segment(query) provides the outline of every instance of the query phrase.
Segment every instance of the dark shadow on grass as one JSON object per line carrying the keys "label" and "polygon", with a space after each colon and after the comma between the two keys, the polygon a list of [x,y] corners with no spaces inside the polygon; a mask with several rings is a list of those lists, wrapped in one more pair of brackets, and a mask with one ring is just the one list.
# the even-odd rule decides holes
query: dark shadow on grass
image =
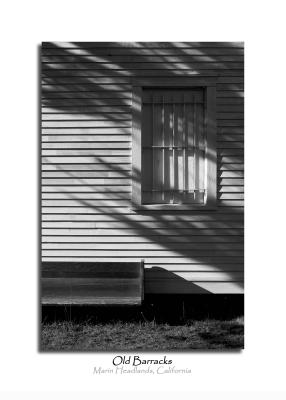
{"label": "dark shadow on grass", "polygon": [[[243,295],[208,295],[174,296],[170,295],[161,297],[157,295],[148,297],[140,312],[137,308],[102,308],[79,306],[73,307],[71,311],[67,308],[61,307],[43,307],[44,320],[42,326],[43,341],[41,351],[71,352],[114,352],[123,351],[127,353],[136,351],[144,353],[148,351],[169,352],[187,351],[192,352],[206,352],[210,350],[214,351],[237,352],[243,348],[243,321],[241,317],[243,313]],[[186,303],[184,321],[182,318],[182,302]],[[179,314],[171,316],[172,311]],[[223,309],[224,304],[229,309]],[[217,317],[219,307],[221,311]]]}
{"label": "dark shadow on grass", "polygon": [[221,321],[225,321],[237,318],[244,315],[244,300],[243,295],[203,294],[198,295],[192,294],[146,294],[142,307],[134,306],[114,306],[102,307],[98,306],[76,305],[56,306],[58,305],[46,305],[42,306],[42,322],[70,321],[83,323],[86,321],[93,323],[101,323],[121,321],[126,322],[130,321],[139,322],[150,322],[154,321],[162,324],[167,323],[171,325],[185,325],[187,320],[196,320],[213,319]]}

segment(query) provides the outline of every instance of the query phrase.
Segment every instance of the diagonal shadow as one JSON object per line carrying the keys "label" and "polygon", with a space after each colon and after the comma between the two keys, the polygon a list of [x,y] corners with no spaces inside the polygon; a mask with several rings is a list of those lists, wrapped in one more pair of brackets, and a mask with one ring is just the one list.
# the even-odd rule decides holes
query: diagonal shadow
{"label": "diagonal shadow", "polygon": [[[103,133],[107,133],[112,129],[120,130],[121,134],[130,137],[131,105],[130,86],[132,78],[144,76],[160,77],[189,76],[218,76],[218,85],[226,85],[233,95],[230,105],[220,97],[219,109],[228,111],[219,113],[219,135],[224,139],[228,138],[233,140],[218,141],[218,162],[224,161],[224,165],[232,165],[235,160],[240,162],[243,153],[241,124],[243,100],[240,95],[243,88],[243,50],[239,47],[232,47],[228,44],[219,44],[226,51],[222,57],[214,48],[210,49],[205,45],[199,48],[189,49],[188,45],[168,43],[147,49],[143,44],[130,44],[130,48],[115,42],[111,51],[103,45],[95,49],[91,43],[73,43],[73,49],[60,47],[56,44],[50,44],[44,49],[42,73],[43,81],[42,89],[44,112],[48,111],[49,120],[45,118],[43,134],[55,139],[59,133],[53,134],[56,125],[62,137],[78,131],[64,125],[69,121],[88,121],[80,131],[87,136],[95,136],[94,130],[101,121]],[[240,286],[243,282],[237,280],[243,257],[243,209],[239,206],[220,206],[217,213],[211,214],[204,211],[186,213],[194,217],[190,221],[185,218],[186,212],[178,212],[140,211],[140,215],[148,218],[135,221],[128,205],[119,212],[116,206],[111,211],[104,207],[105,201],[114,199],[114,192],[105,191],[102,202],[94,206],[90,197],[84,198],[85,192],[76,193],[76,185],[73,192],[68,192],[65,185],[60,185],[67,198],[78,201],[80,212],[72,214],[88,215],[101,215],[107,229],[109,222],[124,224],[125,228],[140,235],[151,243],[158,243],[162,249],[175,251],[178,257],[187,258],[198,265],[207,263],[228,275],[230,280]],[[90,176],[78,177],[76,171],[66,169],[68,164],[52,164],[56,171],[63,171],[63,178],[75,179],[82,188],[86,188],[86,194],[100,193],[101,187],[89,183]],[[122,168],[122,164],[111,164],[98,155],[95,144],[90,150],[90,157],[97,163],[104,162],[108,172],[116,174],[127,182],[130,177],[130,170]],[[116,191],[116,200],[130,202],[130,193]],[[222,193],[222,171],[218,172],[218,199],[227,192]],[[240,164],[232,172],[238,176],[230,179],[241,179],[243,171]],[[157,221],[159,227],[152,229],[152,236],[145,222]],[[201,237],[209,248],[204,250],[194,239]],[[82,243],[93,249],[94,243],[85,235],[86,241]],[[85,172],[93,172],[93,163],[85,164]],[[127,243],[114,243],[120,251]],[[43,238],[45,243],[56,244],[56,238],[45,242],[45,234]],[[220,228],[215,228],[212,235],[212,223],[217,223]],[[79,156],[82,154],[80,148],[73,151]],[[180,247],[188,240],[188,249]],[[49,212],[44,215],[53,215],[53,206]],[[48,144],[60,143],[49,139]],[[58,216],[65,221],[63,213]],[[86,207],[84,214],[80,207]],[[176,69],[170,68],[170,62]],[[236,244],[231,238],[237,238]],[[65,119],[58,119],[63,114]],[[197,233],[190,234],[191,229]],[[82,222],[78,219],[74,224]],[[53,160],[52,155],[47,161]]]}

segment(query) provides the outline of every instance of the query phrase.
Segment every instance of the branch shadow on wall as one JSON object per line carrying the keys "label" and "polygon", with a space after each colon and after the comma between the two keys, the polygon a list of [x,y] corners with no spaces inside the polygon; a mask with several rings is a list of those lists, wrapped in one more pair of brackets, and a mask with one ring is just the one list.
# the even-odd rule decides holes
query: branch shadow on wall
{"label": "branch shadow on wall", "polygon": [[[203,292],[207,291],[202,286],[197,285],[195,275],[200,276],[198,283],[203,281],[202,275],[209,272],[220,273],[224,282],[228,281],[242,287],[241,267],[243,260],[243,211],[241,206],[235,206],[236,201],[228,200],[226,207],[220,199],[228,194],[224,189],[222,193],[222,171],[218,173],[218,191],[219,207],[217,212],[169,212],[150,211],[130,212],[130,193],[122,191],[122,187],[130,185],[130,164],[108,162],[92,141],[86,141],[88,148],[75,148],[74,153],[77,157],[88,157],[91,162],[83,163],[80,178],[78,172],[68,167],[68,163],[53,163],[54,154],[65,155],[64,135],[75,132],[85,136],[95,136],[97,131],[116,129],[126,141],[126,152],[122,151],[122,158],[131,156],[128,144],[130,140],[131,103],[130,90],[132,79],[144,76],[158,78],[183,77],[190,76],[223,78],[222,82],[230,82],[225,86],[234,93],[232,103],[224,105],[221,99],[222,118],[219,124],[222,136],[227,130],[232,132],[233,141],[218,142],[218,163],[224,158],[226,164],[238,165],[243,154],[241,138],[241,124],[243,100],[241,96],[243,76],[243,53],[241,48],[222,44],[225,48],[224,55],[217,54],[215,48],[203,50],[204,46],[191,49],[187,46],[178,46],[169,42],[162,48],[147,48],[140,44],[128,47],[116,43],[112,52],[103,46],[94,49],[90,43],[73,43],[70,48],[54,44],[44,48],[42,72],[42,99],[45,113],[44,134],[49,135],[48,145],[54,146],[51,155],[47,155],[46,162],[52,164],[48,179],[58,176],[58,172],[63,172],[60,179],[70,179],[70,186],[75,185],[72,191],[68,191],[66,183],[59,185],[65,197],[57,201],[67,207],[66,202],[76,200],[85,211],[74,212],[83,216],[82,220],[74,221],[74,227],[80,226],[88,221],[87,216],[91,216],[89,224],[95,232],[101,230],[96,225],[112,223],[113,229],[130,230],[134,234],[143,237],[143,243],[157,243],[162,250],[174,252],[177,259],[188,259],[194,265],[190,280],[182,278],[186,273],[185,264],[178,262],[176,273],[162,270],[159,263],[151,262],[147,273],[153,282],[173,282],[178,278],[180,282],[180,290],[192,292],[198,288]],[[116,176],[124,182],[123,186],[107,186],[113,190],[90,184],[91,175],[97,176],[96,165],[104,163],[109,176]],[[119,213],[117,207],[107,209],[105,200],[124,203]],[[44,234],[43,241],[52,249],[56,242],[52,235]],[[86,250],[95,250],[95,244],[86,234],[84,244]],[[67,221],[69,217],[65,214],[58,214],[52,221]],[[127,244],[113,242],[119,253]],[[71,126],[73,121],[81,121],[81,128],[77,130]],[[102,201],[95,197],[96,207],[91,197],[94,192],[97,196],[102,192]],[[45,214],[47,218],[55,213],[52,206]],[[238,173],[240,178],[242,173],[241,166],[231,170]],[[92,215],[102,216],[97,222],[92,223]],[[120,153],[122,148],[117,149],[115,144],[111,150]],[[154,225],[151,234],[148,228],[149,223]],[[85,192],[77,192],[78,187],[85,188]],[[63,143],[56,139],[60,132]],[[186,214],[194,217],[189,222]],[[140,250],[135,249],[141,259]],[[110,179],[106,175],[105,184]],[[229,192],[230,199],[234,192]],[[45,235],[50,236],[47,242]]]}

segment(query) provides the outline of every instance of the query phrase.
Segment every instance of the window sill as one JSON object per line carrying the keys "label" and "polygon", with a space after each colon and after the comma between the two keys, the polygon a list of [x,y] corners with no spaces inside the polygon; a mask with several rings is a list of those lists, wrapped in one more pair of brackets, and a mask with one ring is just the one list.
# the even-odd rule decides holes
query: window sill
{"label": "window sill", "polygon": [[145,211],[143,210],[150,211],[194,211],[198,210],[202,211],[204,210],[213,211],[217,210],[217,208],[216,204],[149,204],[147,205],[132,205],[130,209],[133,211]]}

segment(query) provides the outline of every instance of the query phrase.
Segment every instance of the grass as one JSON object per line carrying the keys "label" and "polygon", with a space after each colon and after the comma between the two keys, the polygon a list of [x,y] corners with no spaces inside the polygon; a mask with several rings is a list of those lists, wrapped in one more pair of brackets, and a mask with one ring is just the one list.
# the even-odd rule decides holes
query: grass
{"label": "grass", "polygon": [[243,317],[223,321],[215,319],[193,320],[188,320],[181,324],[170,325],[169,323],[144,322],[138,321],[130,322],[122,321],[100,322],[88,321],[84,322],[68,321],[61,321],[43,322],[41,332],[41,351],[48,351],[157,351],[194,350],[202,350],[213,349],[217,350],[236,349],[242,349],[244,342],[244,328]]}

